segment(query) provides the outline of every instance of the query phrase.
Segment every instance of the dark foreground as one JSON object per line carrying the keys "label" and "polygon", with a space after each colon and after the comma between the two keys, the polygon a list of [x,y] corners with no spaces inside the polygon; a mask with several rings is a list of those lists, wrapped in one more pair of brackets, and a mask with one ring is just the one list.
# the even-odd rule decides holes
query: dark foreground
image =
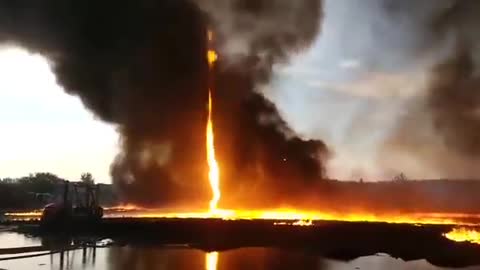
{"label": "dark foreground", "polygon": [[63,241],[69,242],[76,239],[96,239],[111,238],[115,244],[120,246],[147,247],[181,245],[208,251],[220,251],[245,247],[270,247],[301,251],[333,259],[350,260],[360,257],[384,253],[407,261],[423,259],[437,266],[458,267],[480,265],[480,245],[453,242],[445,238],[443,234],[451,230],[454,226],[446,225],[424,225],[420,226],[400,224],[345,222],[316,222],[314,226],[305,227],[284,225],[273,225],[273,221],[252,221],[248,220],[230,221],[211,219],[149,219],[120,218],[116,219],[105,219],[99,224],[69,224],[49,231],[40,229],[36,222],[14,222],[9,225],[16,225],[21,232],[41,237],[45,248],[52,248]]}

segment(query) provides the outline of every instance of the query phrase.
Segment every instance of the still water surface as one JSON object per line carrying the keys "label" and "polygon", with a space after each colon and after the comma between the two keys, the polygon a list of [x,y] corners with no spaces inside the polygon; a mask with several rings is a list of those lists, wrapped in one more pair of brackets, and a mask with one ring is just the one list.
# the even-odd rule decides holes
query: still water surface
{"label": "still water surface", "polygon": [[[17,270],[41,269],[48,270],[55,270],[59,269],[70,270],[78,269],[87,270],[165,270],[169,269],[176,270],[262,270],[288,270],[304,269],[331,270],[363,269],[370,270],[402,270],[406,269],[425,270],[442,270],[449,269],[436,267],[423,260],[418,261],[406,262],[383,255],[364,257],[348,262],[337,261],[302,252],[267,248],[245,248],[229,251],[208,253],[198,250],[183,248],[152,248],[113,247],[70,251],[56,254],[24,259],[0,261],[0,269]],[[21,234],[0,232],[0,248],[42,245],[39,239],[29,238]],[[475,270],[480,270],[480,267],[471,267],[462,269]],[[0,259],[6,257],[0,255]]]}

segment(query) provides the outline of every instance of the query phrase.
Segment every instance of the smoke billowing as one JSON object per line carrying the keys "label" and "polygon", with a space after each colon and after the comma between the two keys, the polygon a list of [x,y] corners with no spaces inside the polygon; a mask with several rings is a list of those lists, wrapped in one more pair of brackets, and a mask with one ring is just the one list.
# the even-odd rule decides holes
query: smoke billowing
{"label": "smoke billowing", "polygon": [[269,82],[273,64],[287,61],[289,53],[306,48],[315,38],[319,30],[321,7],[319,0],[287,1],[250,1],[246,0],[228,1],[149,0],[129,1],[0,0],[0,42],[9,45],[18,45],[48,57],[59,82],[68,93],[79,96],[87,108],[102,120],[115,124],[121,136],[121,151],[111,166],[113,180],[127,201],[149,205],[201,205],[208,201],[210,194],[206,178],[205,139],[206,106],[209,72],[205,56],[207,49],[206,31],[209,27],[218,35],[216,40],[221,59],[215,72],[217,85],[214,95],[216,138],[218,142],[219,159],[227,187],[235,190],[239,181],[241,187],[254,186],[257,180],[269,183],[261,188],[267,188],[278,182],[293,183],[300,178],[319,179],[323,174],[322,155],[327,149],[321,141],[301,141],[280,117],[274,105],[256,93],[257,85]]}
{"label": "smoke billowing", "polygon": [[387,149],[405,153],[420,161],[422,165],[433,171],[434,176],[438,177],[461,178],[477,178],[479,171],[476,165],[480,157],[480,141],[478,135],[480,128],[479,107],[480,109],[480,78],[478,74],[480,37],[479,33],[480,20],[477,15],[480,10],[480,4],[475,1],[451,1],[451,5],[432,21],[431,35],[436,37],[429,40],[432,47],[437,43],[448,44],[448,53],[438,59],[429,70],[429,80],[425,90],[424,98],[411,105],[412,110],[401,119],[393,135],[387,143]]}
{"label": "smoke billowing", "polygon": [[445,144],[451,146],[453,150],[468,157],[476,159],[480,157],[480,141],[478,135],[480,128],[479,110],[480,106],[480,85],[479,66],[480,32],[478,28],[480,24],[480,19],[477,15],[480,10],[480,3],[473,1],[462,2],[458,1],[446,15],[441,27],[454,32],[455,42],[451,56],[435,67],[432,74],[433,78],[429,91],[430,95],[428,104],[433,114],[434,125],[444,139]]}
{"label": "smoke billowing", "polygon": [[289,67],[278,69],[273,79],[273,84],[261,90],[276,104],[282,116],[293,129],[304,138],[323,139],[334,154],[326,164],[329,176],[341,179],[367,179],[378,180],[391,179],[402,172],[411,178],[477,178],[478,144],[478,66],[480,59],[479,19],[480,5],[475,1],[438,0],[433,3],[427,0],[403,1],[387,0],[345,1],[325,0],[324,5],[324,16],[321,34],[307,54],[295,57]]}

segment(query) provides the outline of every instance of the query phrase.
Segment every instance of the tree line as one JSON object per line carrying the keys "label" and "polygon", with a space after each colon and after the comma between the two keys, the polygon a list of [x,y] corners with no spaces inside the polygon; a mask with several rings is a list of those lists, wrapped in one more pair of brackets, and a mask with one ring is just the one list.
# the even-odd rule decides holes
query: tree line
{"label": "tree line", "polygon": [[[39,172],[37,173],[32,173],[27,176],[16,178],[0,178],[0,213],[2,209],[29,209],[42,207],[45,203],[53,200],[58,194],[62,194],[66,179],[60,177],[54,174],[46,172]],[[90,184],[94,184],[95,180],[91,173],[83,173],[80,177],[80,181]]]}
{"label": "tree line", "polygon": [[[30,192],[41,193],[49,193],[53,192],[58,185],[64,183],[67,179],[62,178],[54,174],[46,172],[40,172],[38,173],[32,173],[27,176],[22,177],[18,178],[0,178],[0,184],[9,185],[17,185],[21,186],[25,190]],[[88,173],[82,173],[80,177],[80,181],[90,184],[94,184],[95,180],[92,175],[93,174],[86,172]]]}

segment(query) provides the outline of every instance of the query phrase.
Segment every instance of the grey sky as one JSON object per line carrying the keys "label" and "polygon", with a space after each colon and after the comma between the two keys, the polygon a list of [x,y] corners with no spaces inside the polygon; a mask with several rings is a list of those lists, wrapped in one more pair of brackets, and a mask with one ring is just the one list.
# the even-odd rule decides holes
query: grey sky
{"label": "grey sky", "polygon": [[22,49],[14,48],[0,48],[0,177],[19,177],[35,172],[51,172],[72,180],[77,180],[82,172],[90,171],[99,182],[110,182],[109,165],[115,154],[118,137],[113,127],[95,120],[92,114],[85,110],[77,97],[67,95],[57,84],[46,59],[39,55],[33,55]]}

